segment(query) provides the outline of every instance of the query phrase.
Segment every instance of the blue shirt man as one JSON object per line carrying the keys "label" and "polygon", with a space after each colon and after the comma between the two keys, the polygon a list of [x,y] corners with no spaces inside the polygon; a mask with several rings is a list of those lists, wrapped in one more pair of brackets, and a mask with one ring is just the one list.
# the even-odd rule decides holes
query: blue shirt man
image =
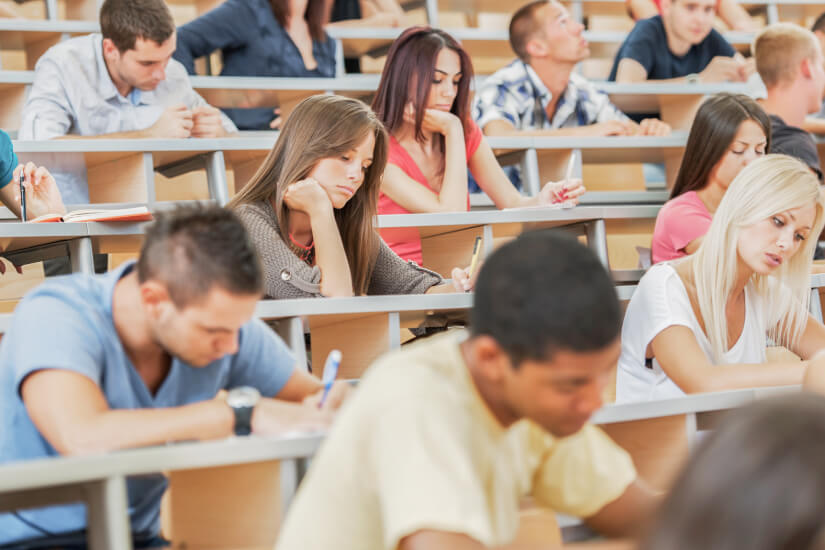
{"label": "blue shirt man", "polygon": [[[254,249],[240,221],[232,213],[217,207],[195,206],[157,215],[155,223],[147,229],[142,257],[102,276],[72,275],[47,281],[24,298],[15,311],[11,328],[0,344],[0,464],[66,454],[87,454],[172,441],[224,437],[239,429],[239,414],[215,394],[220,390],[246,386],[258,389],[262,396],[243,427],[258,433],[278,433],[286,424],[279,416],[289,407],[313,427],[318,427],[318,406],[272,402],[271,396],[298,402],[322,389],[318,380],[296,366],[287,346],[260,320],[250,320],[261,294],[262,277]],[[0,514],[0,544],[82,531],[86,525],[85,509],[79,504]],[[161,475],[128,480],[130,520],[136,539],[150,539],[159,533],[159,506],[166,484]]]}

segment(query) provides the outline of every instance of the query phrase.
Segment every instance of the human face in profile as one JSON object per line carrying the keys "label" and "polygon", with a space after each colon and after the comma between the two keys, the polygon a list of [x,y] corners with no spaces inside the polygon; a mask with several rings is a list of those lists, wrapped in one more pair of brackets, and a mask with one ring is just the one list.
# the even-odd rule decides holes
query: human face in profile
{"label": "human face in profile", "polygon": [[816,206],[813,203],[777,213],[755,224],[741,228],[737,244],[737,251],[740,261],[756,274],[769,275],[794,256],[802,247],[806,239],[810,238],[810,234],[816,215]]}
{"label": "human face in profile", "polygon": [[370,132],[357,146],[336,156],[320,159],[308,176],[317,181],[327,194],[334,208],[340,209],[355,195],[364,183],[367,171],[372,164],[375,145],[375,136]]}

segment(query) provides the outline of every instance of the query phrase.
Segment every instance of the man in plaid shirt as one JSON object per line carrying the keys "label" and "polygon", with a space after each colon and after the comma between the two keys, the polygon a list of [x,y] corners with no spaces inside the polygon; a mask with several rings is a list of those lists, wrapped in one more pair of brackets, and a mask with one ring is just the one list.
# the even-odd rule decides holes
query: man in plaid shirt
{"label": "man in plaid shirt", "polygon": [[[667,135],[671,130],[668,124],[654,118],[644,119],[638,124],[627,117],[593,83],[573,72],[575,66],[590,55],[588,43],[582,36],[583,26],[571,18],[565,8],[555,0],[538,0],[523,6],[512,17],[509,28],[511,46],[520,58],[488,77],[476,92],[473,107],[473,117],[487,136],[568,136]],[[510,176],[518,187],[521,179],[511,171]]]}

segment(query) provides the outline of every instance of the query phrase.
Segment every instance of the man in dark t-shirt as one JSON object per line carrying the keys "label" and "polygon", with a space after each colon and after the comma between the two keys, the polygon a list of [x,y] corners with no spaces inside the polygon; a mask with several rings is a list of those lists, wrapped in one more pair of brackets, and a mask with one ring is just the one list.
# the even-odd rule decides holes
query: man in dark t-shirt
{"label": "man in dark t-shirt", "polygon": [[766,87],[767,97],[759,102],[771,118],[771,153],[781,153],[795,157],[805,163],[822,179],[822,172],[816,146],[810,134],[801,128],[807,115],[819,111],[825,87],[825,61],[820,44],[811,31],[790,23],[780,23],[769,26],[759,33],[754,42],[754,54],[757,69]]}
{"label": "man in dark t-shirt", "polygon": [[674,0],[663,8],[663,14],[639,21],[619,49],[608,80],[620,82],[640,82],[648,80],[683,82],[704,82],[745,81],[753,71],[753,66],[738,54],[722,35],[712,28],[716,7],[716,0]]}

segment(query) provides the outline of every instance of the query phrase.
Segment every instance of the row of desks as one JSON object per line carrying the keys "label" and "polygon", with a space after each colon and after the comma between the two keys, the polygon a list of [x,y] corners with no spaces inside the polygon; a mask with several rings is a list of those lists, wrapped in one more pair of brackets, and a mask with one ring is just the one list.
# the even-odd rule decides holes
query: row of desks
{"label": "row of desks", "polygon": [[[198,494],[210,493],[210,489],[221,491],[221,498],[236,507],[224,511],[230,515],[219,520],[225,526],[223,534],[227,543],[234,537],[249,536],[250,523],[256,524],[255,517],[261,515],[268,528],[266,535],[274,537],[280,519],[265,515],[275,509],[282,515],[294,491],[306,459],[313,455],[322,441],[323,434],[307,434],[275,438],[246,437],[203,443],[184,443],[84,457],[58,457],[0,466],[0,512],[70,502],[86,502],[88,509],[89,541],[91,550],[131,550],[125,478],[161,472],[171,474],[173,481],[172,500],[176,499],[182,487],[174,483],[176,473],[187,474],[190,488],[194,477],[200,483]],[[654,462],[667,465],[671,472],[677,470],[695,440],[697,429],[708,428],[726,411],[746,405],[766,396],[799,391],[794,386],[693,395],[664,401],[606,406],[594,415],[593,422],[600,425],[631,453],[643,478]],[[220,473],[226,474],[230,466],[234,478],[246,471],[249,476],[261,476],[262,465],[281,481],[280,490],[274,494],[272,483],[251,483],[235,494],[225,494]],[[176,524],[175,509],[172,505],[172,533],[176,545],[195,543],[190,532]],[[216,516],[206,503],[194,511],[201,518]],[[236,518],[244,518],[243,526],[230,524]],[[636,434],[636,441],[625,436],[630,430]],[[275,504],[261,508],[261,501]]]}

